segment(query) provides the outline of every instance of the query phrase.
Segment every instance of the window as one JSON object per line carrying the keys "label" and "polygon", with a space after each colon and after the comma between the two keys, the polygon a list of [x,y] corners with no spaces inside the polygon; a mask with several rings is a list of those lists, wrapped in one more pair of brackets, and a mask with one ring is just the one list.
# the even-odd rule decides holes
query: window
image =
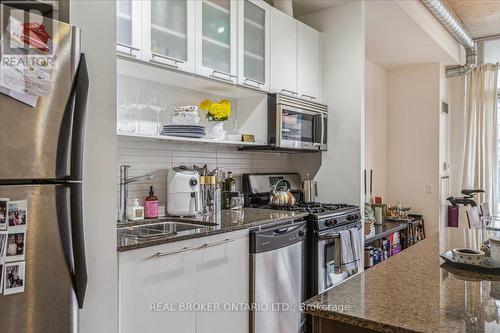
{"label": "window", "polygon": [[[499,93],[497,101],[497,181],[496,192],[497,190],[496,199],[496,210],[497,214],[500,213],[500,76],[499,74],[498,83],[499,89]],[[483,46],[483,63],[500,63],[500,39],[493,39],[484,41]]]}
{"label": "window", "polygon": [[497,190],[496,197],[496,214],[500,213],[500,94],[499,92],[499,97],[497,100],[497,181],[496,192]]}

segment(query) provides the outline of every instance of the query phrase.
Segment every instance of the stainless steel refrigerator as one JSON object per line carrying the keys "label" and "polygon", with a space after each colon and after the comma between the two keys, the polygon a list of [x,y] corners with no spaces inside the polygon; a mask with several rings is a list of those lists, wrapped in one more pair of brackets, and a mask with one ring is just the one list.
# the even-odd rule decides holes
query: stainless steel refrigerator
{"label": "stainless steel refrigerator", "polygon": [[[43,17],[43,23],[51,31],[53,44],[57,46],[54,50],[54,61],[49,95],[39,97],[35,108],[5,94],[0,94],[0,197],[12,200],[28,200],[28,220],[25,250],[25,267],[24,292],[8,295],[0,294],[0,332],[10,332],[56,333],[76,332],[78,307],[83,308],[87,281],[84,236],[84,221],[82,211],[82,163],[84,143],[84,123],[89,80],[85,58],[80,52],[80,32],[76,27]],[[3,17],[0,36],[4,36],[7,27],[6,8],[2,8]],[[20,15],[19,20],[30,19],[28,15]]]}

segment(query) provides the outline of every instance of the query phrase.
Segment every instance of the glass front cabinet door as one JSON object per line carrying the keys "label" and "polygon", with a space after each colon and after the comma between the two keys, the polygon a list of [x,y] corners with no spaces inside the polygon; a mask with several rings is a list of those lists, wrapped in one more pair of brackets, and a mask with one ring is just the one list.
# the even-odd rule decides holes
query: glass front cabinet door
{"label": "glass front cabinet door", "polygon": [[198,74],[229,82],[234,84],[237,83],[237,12],[238,0],[196,0],[196,7],[196,72]]}
{"label": "glass front cabinet door", "polygon": [[239,57],[238,62],[238,75],[240,84],[267,91],[269,79],[269,70],[268,66],[269,60],[269,5],[262,0],[242,0],[239,5],[239,36],[238,40],[239,44],[238,53]]}
{"label": "glass front cabinet door", "polygon": [[148,50],[144,60],[163,65],[176,69],[192,72],[194,72],[195,62],[195,1],[177,0],[153,0],[149,1],[143,1],[144,22],[143,29],[144,50]]}
{"label": "glass front cabinet door", "polygon": [[142,49],[141,30],[142,20],[142,1],[138,0],[117,0],[117,16],[116,20],[117,44],[117,53],[139,59],[142,57],[141,51]]}

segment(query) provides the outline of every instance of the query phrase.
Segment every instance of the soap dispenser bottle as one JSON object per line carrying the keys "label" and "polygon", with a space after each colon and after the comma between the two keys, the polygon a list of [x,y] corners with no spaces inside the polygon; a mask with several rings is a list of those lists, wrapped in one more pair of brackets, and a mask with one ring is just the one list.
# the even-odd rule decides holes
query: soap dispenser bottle
{"label": "soap dispenser bottle", "polygon": [[130,208],[129,211],[129,220],[133,221],[137,221],[144,220],[144,207],[140,206],[139,201],[136,197],[133,204]]}
{"label": "soap dispenser bottle", "polygon": [[145,198],[145,218],[150,219],[154,219],[158,218],[158,198],[154,195],[153,186],[150,186],[149,196]]}

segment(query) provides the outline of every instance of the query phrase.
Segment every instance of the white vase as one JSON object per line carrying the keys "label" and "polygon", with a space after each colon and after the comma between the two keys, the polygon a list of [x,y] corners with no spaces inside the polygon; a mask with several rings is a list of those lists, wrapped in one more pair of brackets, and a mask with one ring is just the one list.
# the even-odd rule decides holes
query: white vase
{"label": "white vase", "polygon": [[214,122],[210,122],[210,135],[212,139],[219,140],[224,140],[225,136],[224,127],[224,123],[221,121],[212,121]]}

